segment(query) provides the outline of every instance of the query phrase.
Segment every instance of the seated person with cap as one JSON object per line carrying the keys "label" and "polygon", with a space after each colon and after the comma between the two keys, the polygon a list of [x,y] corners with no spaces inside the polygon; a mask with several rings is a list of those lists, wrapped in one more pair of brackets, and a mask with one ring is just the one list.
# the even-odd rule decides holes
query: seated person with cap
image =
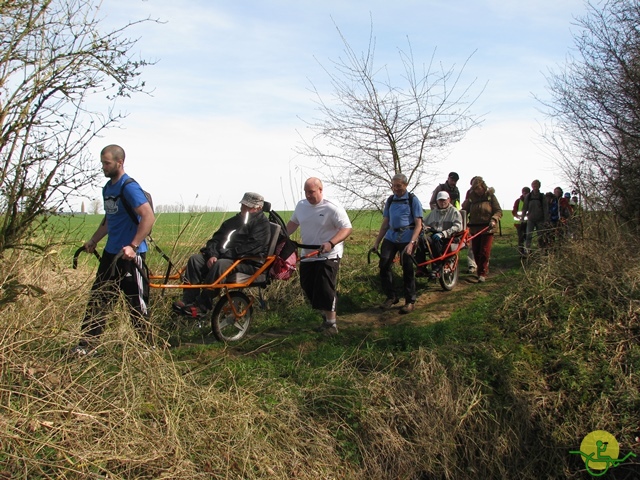
{"label": "seated person with cap", "polygon": [[[270,224],[263,212],[264,198],[259,194],[252,192],[246,192],[240,202],[241,208],[239,213],[224,222],[198,254],[191,256],[187,264],[185,278],[188,283],[193,285],[202,284],[211,284],[229,269],[235,260],[245,257],[266,257],[270,240]],[[195,317],[200,317],[207,313],[212,307],[211,291],[206,289],[184,288],[182,301],[174,302],[173,307],[175,311]],[[234,269],[232,273],[243,273],[251,275],[259,269],[263,262],[255,258],[240,262]]]}
{"label": "seated person with cap", "polygon": [[[433,258],[440,258],[443,254],[447,239],[462,230],[462,217],[459,211],[451,204],[449,194],[445,191],[440,191],[436,196],[437,208],[430,212],[424,223],[424,228],[425,232],[431,232],[432,235],[426,237]],[[441,266],[441,262],[435,262],[432,271],[432,276],[436,276]]]}

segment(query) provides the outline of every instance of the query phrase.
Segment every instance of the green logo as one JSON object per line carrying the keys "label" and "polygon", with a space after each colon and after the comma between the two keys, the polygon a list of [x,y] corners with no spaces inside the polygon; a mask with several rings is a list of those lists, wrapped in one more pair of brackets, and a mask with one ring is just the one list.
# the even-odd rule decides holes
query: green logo
{"label": "green logo", "polygon": [[581,455],[585,464],[587,472],[593,476],[601,476],[607,473],[609,468],[616,467],[631,457],[636,457],[636,453],[630,452],[621,459],[618,459],[619,455],[619,445],[614,436],[604,430],[598,430],[592,432],[585,436],[580,446],[580,451],[571,451],[568,453]]}

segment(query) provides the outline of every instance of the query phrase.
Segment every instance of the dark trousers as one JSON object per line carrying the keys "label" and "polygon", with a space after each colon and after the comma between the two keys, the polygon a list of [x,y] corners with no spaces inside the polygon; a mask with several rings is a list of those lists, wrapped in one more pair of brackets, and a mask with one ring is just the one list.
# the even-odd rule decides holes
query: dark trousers
{"label": "dark trousers", "polygon": [[314,309],[326,312],[332,312],[336,311],[337,294],[337,280],[340,262],[340,258],[332,258],[332,259],[308,261],[300,262],[300,279],[301,287],[312,307]]}
{"label": "dark trousers", "polygon": [[493,234],[484,234],[473,238],[472,248],[477,266],[477,276],[486,276],[488,273],[490,256],[493,240]]}
{"label": "dark trousers", "polygon": [[403,290],[405,301],[409,303],[415,303],[416,299],[416,288],[414,266],[413,259],[403,251],[408,243],[397,243],[384,239],[380,248],[380,260],[379,264],[380,272],[380,278],[384,294],[389,298],[396,298],[397,296],[394,291],[393,284],[393,274],[392,270],[394,258],[398,252],[402,252]]}
{"label": "dark trousers", "polygon": [[148,303],[149,299],[149,288],[147,278],[140,273],[145,270],[144,259],[145,253],[137,255],[135,259],[130,261],[120,258],[112,269],[112,264],[116,255],[107,252],[103,252],[94,283],[91,290],[89,299],[82,325],[82,333],[85,341],[95,338],[102,334],[106,324],[108,312],[117,300],[121,292],[125,295],[130,311],[130,316],[132,324],[144,340],[150,340],[149,317]]}
{"label": "dark trousers", "polygon": [[518,247],[523,247],[525,243],[526,233],[526,222],[522,222],[520,223],[515,223],[514,225],[516,229],[517,233],[518,243]]}
{"label": "dark trousers", "polygon": [[[234,260],[228,259],[218,259],[210,269],[207,265],[207,259],[200,253],[190,256],[188,261],[186,270],[185,277],[190,284],[211,284],[223,274],[234,262]],[[188,305],[195,304],[207,310],[212,309],[212,292],[209,290],[194,288],[185,288],[183,291],[183,302]],[[240,263],[234,268],[233,273],[243,273],[251,275],[256,272],[259,267],[253,262],[248,260]]]}

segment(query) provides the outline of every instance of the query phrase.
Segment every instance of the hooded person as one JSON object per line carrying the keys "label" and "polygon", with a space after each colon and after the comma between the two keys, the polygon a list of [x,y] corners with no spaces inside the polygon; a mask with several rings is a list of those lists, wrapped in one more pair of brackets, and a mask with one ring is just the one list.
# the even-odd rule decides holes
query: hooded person
{"label": "hooded person", "polygon": [[[210,285],[230,268],[236,259],[248,257],[252,258],[241,262],[234,268],[233,273],[243,273],[251,275],[261,266],[268,251],[270,239],[270,225],[268,219],[263,213],[264,197],[256,192],[246,192],[240,202],[240,212],[222,223],[219,228],[198,254],[192,255],[188,261],[185,276],[187,283],[193,285]],[[182,301],[174,302],[173,306],[175,311],[195,317],[200,317],[206,314],[212,307],[212,298],[209,290],[197,288],[184,288]]]}
{"label": "hooded person", "polygon": [[471,236],[476,235],[471,244],[477,266],[478,282],[484,282],[488,273],[490,254],[493,241],[493,232],[502,216],[502,210],[498,200],[495,195],[495,190],[487,185],[482,177],[478,176],[473,179],[471,187],[467,197],[461,208],[469,213],[469,220],[468,225]]}

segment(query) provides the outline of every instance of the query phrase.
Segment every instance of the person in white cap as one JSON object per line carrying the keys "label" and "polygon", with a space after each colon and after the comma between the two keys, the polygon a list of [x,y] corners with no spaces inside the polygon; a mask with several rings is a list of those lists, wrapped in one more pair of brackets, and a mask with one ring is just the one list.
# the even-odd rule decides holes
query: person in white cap
{"label": "person in white cap", "polygon": [[[446,240],[456,233],[462,231],[462,217],[460,213],[451,203],[449,195],[446,191],[440,191],[436,198],[437,208],[431,211],[425,221],[425,231],[432,233],[426,238],[429,243],[433,258],[437,258],[442,256]],[[441,264],[438,262],[433,264],[433,268],[431,273],[432,277],[436,276]]]}
{"label": "person in white cap", "polygon": [[[186,280],[191,284],[211,284],[227,270],[236,259],[244,257],[255,257],[266,256],[270,239],[270,227],[268,219],[263,213],[264,199],[262,195],[252,192],[246,192],[240,202],[242,208],[238,214],[224,222],[198,254],[191,256],[187,264],[185,275]],[[184,288],[182,301],[173,302],[174,311],[198,318],[204,316],[212,307],[212,300],[208,290],[202,290],[194,288]],[[233,271],[240,273],[252,274],[260,267],[261,262],[252,260],[242,261]]]}

